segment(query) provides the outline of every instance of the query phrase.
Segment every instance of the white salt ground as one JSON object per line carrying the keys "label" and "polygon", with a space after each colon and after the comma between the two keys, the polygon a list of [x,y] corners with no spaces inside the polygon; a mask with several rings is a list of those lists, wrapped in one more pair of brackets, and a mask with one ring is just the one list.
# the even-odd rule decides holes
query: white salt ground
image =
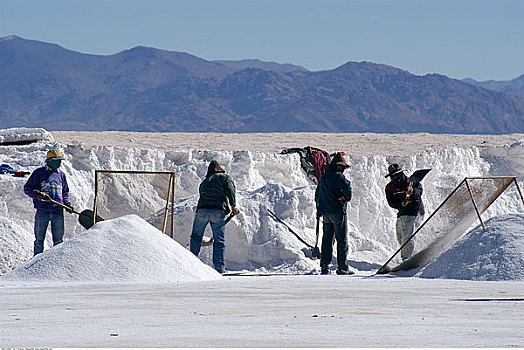
{"label": "white salt ground", "polygon": [[424,278],[434,278],[468,280],[487,281],[524,281],[524,214],[512,214],[510,215],[503,215],[492,218],[485,223],[487,230],[485,231],[479,226],[467,234],[450,249],[425,267],[418,275]]}
{"label": "white salt ground", "polygon": [[518,347],[524,346],[524,304],[522,282],[488,282],[392,277],[361,278],[356,276],[320,275],[264,276],[234,276],[215,281],[191,283],[139,284],[88,284],[38,285],[25,283],[14,285],[0,284],[0,346],[12,348],[30,347],[43,348],[137,348],[186,347],[235,348],[239,347],[342,348],[360,347],[365,348]]}
{"label": "white salt ground", "polygon": [[72,282],[137,283],[210,281],[223,278],[215,270],[203,263],[186,249],[136,215],[129,215],[122,217],[97,223],[95,226],[55,247],[50,248],[14,270],[0,277],[2,281]]}

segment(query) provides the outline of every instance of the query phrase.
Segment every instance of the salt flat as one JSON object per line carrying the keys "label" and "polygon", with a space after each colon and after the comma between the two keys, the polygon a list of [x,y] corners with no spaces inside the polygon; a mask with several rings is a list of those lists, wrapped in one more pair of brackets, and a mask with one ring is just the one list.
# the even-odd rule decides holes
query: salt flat
{"label": "salt flat", "polygon": [[[118,268],[91,279],[94,269],[84,269],[89,278],[64,281],[44,272],[44,281],[0,279],[0,346],[7,347],[436,347],[523,347],[524,285],[522,281],[482,281],[417,278],[404,275],[369,277],[397,246],[392,234],[394,215],[383,199],[384,174],[390,161],[397,161],[411,169],[433,167],[425,185],[427,209],[435,208],[465,175],[522,175],[522,151],[524,135],[334,134],[168,134],[112,132],[53,132],[56,141],[66,150],[67,160],[64,165],[73,185],[73,198],[80,208],[92,203],[93,186],[92,171],[99,168],[163,170],[176,171],[181,177],[176,189],[177,208],[175,237],[183,248],[190,231],[198,185],[211,159],[219,159],[236,180],[241,213],[228,227],[228,269],[251,272],[210,281],[169,283],[167,278],[148,283],[146,279],[129,282],[107,276]],[[283,148],[307,146],[348,152],[352,167],[348,173],[355,187],[348,220],[351,226],[352,251],[349,261],[358,263],[357,276],[324,276],[308,274],[319,263],[306,257],[299,242],[280,225],[261,213],[268,207],[280,207],[285,220],[301,230],[308,241],[314,242],[312,188],[299,165],[298,157],[277,155]],[[5,196],[10,198],[10,206],[0,206],[2,248],[8,248],[12,258],[5,266],[6,272],[31,259],[33,209],[21,189],[23,178],[1,177]],[[32,170],[41,165],[44,147],[50,143],[4,148],[0,155],[4,161]],[[523,213],[523,207],[514,189],[495,202],[488,215],[500,218],[499,237],[516,232],[502,215]],[[94,252],[98,246],[117,249],[99,263],[123,256],[130,249],[108,240],[105,244],[92,244]],[[82,237],[75,218],[67,217],[71,244]],[[143,253],[143,261],[159,267],[158,254],[134,247]],[[68,247],[46,248],[48,258]],[[180,269],[183,264],[169,259],[164,262],[174,269]],[[114,239],[127,236],[128,228],[120,234],[98,235]],[[480,244],[496,235],[489,233],[476,239]],[[491,250],[494,256],[502,252],[499,245]],[[474,266],[485,267],[485,263],[474,260]],[[138,193],[140,198],[152,202],[144,193]],[[64,260],[59,267],[66,266],[73,258]],[[194,270],[188,258],[186,269]],[[160,239],[154,247],[164,247]],[[499,266],[492,258],[490,266]],[[503,275],[494,273],[493,280]],[[122,146],[117,149],[103,146]]]}
{"label": "salt flat", "polygon": [[524,321],[524,284],[508,282],[482,282],[420,279],[416,278],[301,275],[271,275],[267,276],[232,276],[223,280],[193,283],[149,284],[117,284],[15,285],[3,284],[0,289],[0,345],[5,347],[298,347],[524,347],[522,328]]}
{"label": "salt flat", "polygon": [[117,146],[131,148],[152,148],[178,150],[183,149],[228,150],[232,151],[247,150],[277,153],[287,148],[311,146],[323,149],[329,152],[344,151],[355,156],[389,155],[398,156],[416,153],[429,148],[437,150],[447,146],[454,146],[463,148],[472,147],[488,147],[505,145],[524,139],[524,134],[484,135],[432,134],[425,133],[401,134],[349,133],[251,133],[247,134],[233,133],[229,134],[221,133],[161,133],[104,131],[100,132],[72,131],[53,131],[52,134],[56,141],[67,144],[80,144],[86,147],[103,146]]}

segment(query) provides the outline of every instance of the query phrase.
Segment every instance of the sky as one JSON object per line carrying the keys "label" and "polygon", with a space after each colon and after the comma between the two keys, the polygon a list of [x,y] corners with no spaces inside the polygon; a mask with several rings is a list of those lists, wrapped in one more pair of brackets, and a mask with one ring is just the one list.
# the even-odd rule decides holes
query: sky
{"label": "sky", "polygon": [[173,51],[187,52],[207,60],[255,59],[300,65],[312,71],[333,69],[349,61],[366,61],[394,66],[418,75],[439,73],[458,80],[469,77],[479,80],[509,80],[524,75],[524,0],[368,0],[364,1],[344,0],[55,0],[0,0],[0,37],[15,35],[25,38],[54,43],[69,49],[85,53],[108,55],[140,45]]}

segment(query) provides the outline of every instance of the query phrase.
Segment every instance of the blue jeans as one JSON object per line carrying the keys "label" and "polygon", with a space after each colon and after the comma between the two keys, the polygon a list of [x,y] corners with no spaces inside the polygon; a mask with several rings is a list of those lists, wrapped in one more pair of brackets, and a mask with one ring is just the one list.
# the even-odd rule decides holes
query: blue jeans
{"label": "blue jeans", "polygon": [[323,233],[321,249],[321,259],[320,264],[322,269],[327,269],[332,260],[333,250],[333,245],[336,238],[337,243],[337,270],[348,270],[347,257],[349,251],[347,234],[348,230],[347,225],[347,215],[342,213],[331,213],[322,215],[323,221]]}
{"label": "blue jeans", "polygon": [[225,253],[225,214],[224,210],[218,209],[213,209],[199,208],[195,215],[190,241],[190,250],[194,255],[198,256],[200,251],[202,240],[206,226],[210,223],[213,234],[213,264],[215,269],[224,269],[225,267],[224,257]]}
{"label": "blue jeans", "polygon": [[63,242],[64,230],[64,217],[62,208],[54,211],[50,212],[39,210],[36,211],[35,217],[34,232],[35,236],[34,247],[34,255],[36,255],[43,252],[44,246],[44,242],[48,225],[51,221],[51,229],[53,241],[53,245],[59,244]]}

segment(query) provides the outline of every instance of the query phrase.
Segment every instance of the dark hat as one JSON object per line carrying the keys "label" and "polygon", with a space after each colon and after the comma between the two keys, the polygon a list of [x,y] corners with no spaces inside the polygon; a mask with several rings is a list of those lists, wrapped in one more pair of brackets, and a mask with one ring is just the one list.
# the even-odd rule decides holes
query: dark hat
{"label": "dark hat", "polygon": [[388,174],[384,176],[387,177],[385,178],[395,175],[404,171],[399,165],[395,163],[388,166]]}
{"label": "dark hat", "polygon": [[338,165],[340,165],[347,169],[348,168],[350,167],[347,163],[344,157],[345,153],[343,152],[337,152],[332,159],[330,165],[330,167],[334,167]]}
{"label": "dark hat", "polygon": [[225,171],[216,160],[212,160],[214,161],[211,161],[208,167],[208,171],[207,172],[206,177],[210,176],[216,173],[225,173]]}

